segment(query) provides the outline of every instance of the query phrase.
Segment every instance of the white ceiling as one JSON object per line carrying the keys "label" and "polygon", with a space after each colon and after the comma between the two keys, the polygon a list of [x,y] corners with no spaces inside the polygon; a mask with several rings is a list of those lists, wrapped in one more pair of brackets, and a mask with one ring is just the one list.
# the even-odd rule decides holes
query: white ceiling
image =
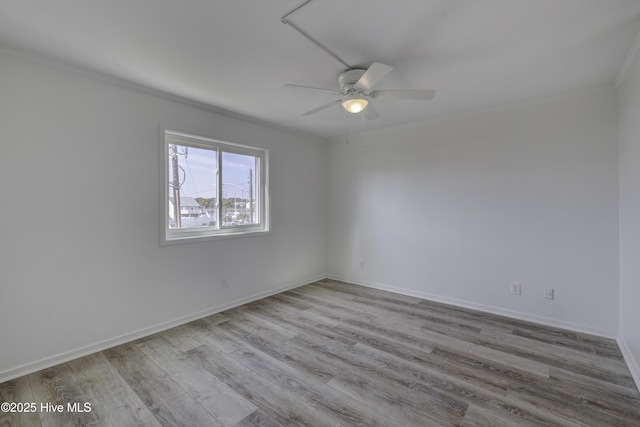
{"label": "white ceiling", "polygon": [[640,0],[314,0],[288,18],[352,66],[368,67],[372,62],[383,62],[395,68],[375,89],[435,89],[438,93],[432,101],[375,100],[381,118],[363,123],[360,116],[347,117],[347,113],[337,106],[306,118],[299,114],[335,99],[331,94],[298,91],[282,87],[286,83],[338,89],[337,77],[346,67],[281,21],[281,17],[302,4],[301,0],[5,0],[0,3],[0,45],[109,75],[263,121],[325,137],[365,129],[374,129],[614,83],[640,31]]}

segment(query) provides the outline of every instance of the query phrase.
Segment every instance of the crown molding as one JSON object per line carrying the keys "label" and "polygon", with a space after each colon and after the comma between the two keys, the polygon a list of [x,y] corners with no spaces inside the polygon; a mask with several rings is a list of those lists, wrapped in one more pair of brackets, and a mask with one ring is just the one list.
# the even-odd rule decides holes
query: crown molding
{"label": "crown molding", "polygon": [[81,66],[47,56],[43,55],[30,53],[19,49],[13,48],[0,44],[0,52],[12,56],[38,63],[82,76],[88,78],[164,99],[211,112],[220,115],[268,127],[280,131],[299,135],[308,138],[325,141],[326,139],[313,134],[306,133],[295,129],[273,123],[232,111],[200,101],[196,100],[119,77],[93,69]]}

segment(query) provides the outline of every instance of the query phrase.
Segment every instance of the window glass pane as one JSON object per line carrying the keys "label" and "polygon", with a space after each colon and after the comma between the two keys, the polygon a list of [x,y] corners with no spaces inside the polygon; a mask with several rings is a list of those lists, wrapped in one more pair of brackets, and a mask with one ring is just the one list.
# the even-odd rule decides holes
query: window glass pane
{"label": "window glass pane", "polygon": [[230,227],[255,224],[260,224],[260,216],[258,211],[259,189],[259,158],[254,156],[227,152],[222,151],[222,227]]}
{"label": "window glass pane", "polygon": [[197,239],[211,239],[240,237],[269,231],[267,211],[268,206],[266,165],[268,150],[165,130],[164,187],[164,223],[161,244],[185,243]]}
{"label": "window glass pane", "polygon": [[175,144],[168,144],[168,198],[167,203],[168,223],[169,229],[180,229],[200,227],[217,227],[216,203],[217,183],[217,150],[200,148],[191,146]]}

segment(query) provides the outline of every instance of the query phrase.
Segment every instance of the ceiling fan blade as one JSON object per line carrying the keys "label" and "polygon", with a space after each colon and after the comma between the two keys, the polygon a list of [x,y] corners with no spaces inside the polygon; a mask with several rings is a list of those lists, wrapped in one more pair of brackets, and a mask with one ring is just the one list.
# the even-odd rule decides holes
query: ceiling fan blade
{"label": "ceiling fan blade", "polygon": [[334,105],[341,103],[342,99],[338,99],[330,102],[326,104],[320,106],[308,111],[302,114],[302,116],[308,116],[316,113],[329,108],[333,106]]}
{"label": "ceiling fan blade", "polygon": [[309,91],[322,92],[335,95],[337,96],[341,96],[343,95],[340,91],[328,89],[319,88],[299,85],[289,84],[287,84],[283,86],[289,88],[290,88],[298,90],[304,90]]}
{"label": "ceiling fan blade", "polygon": [[376,108],[374,107],[373,103],[369,102],[369,103],[363,112],[364,117],[368,120],[374,120],[380,117],[380,115]]}
{"label": "ceiling fan blade", "polygon": [[393,70],[393,67],[385,64],[374,62],[366,71],[355,84],[355,88],[367,92],[388,74]]}
{"label": "ceiling fan blade", "polygon": [[378,99],[400,99],[423,100],[428,100],[432,99],[435,95],[435,90],[378,90],[370,92],[370,97]]}

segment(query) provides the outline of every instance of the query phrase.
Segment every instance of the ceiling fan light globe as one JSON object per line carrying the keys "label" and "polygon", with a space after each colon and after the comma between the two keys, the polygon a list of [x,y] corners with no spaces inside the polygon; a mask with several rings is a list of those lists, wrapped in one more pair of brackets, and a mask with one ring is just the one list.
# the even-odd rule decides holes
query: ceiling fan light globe
{"label": "ceiling fan light globe", "polygon": [[361,98],[350,98],[343,100],[342,105],[345,110],[350,113],[357,113],[361,112],[365,109],[368,104],[368,100]]}

